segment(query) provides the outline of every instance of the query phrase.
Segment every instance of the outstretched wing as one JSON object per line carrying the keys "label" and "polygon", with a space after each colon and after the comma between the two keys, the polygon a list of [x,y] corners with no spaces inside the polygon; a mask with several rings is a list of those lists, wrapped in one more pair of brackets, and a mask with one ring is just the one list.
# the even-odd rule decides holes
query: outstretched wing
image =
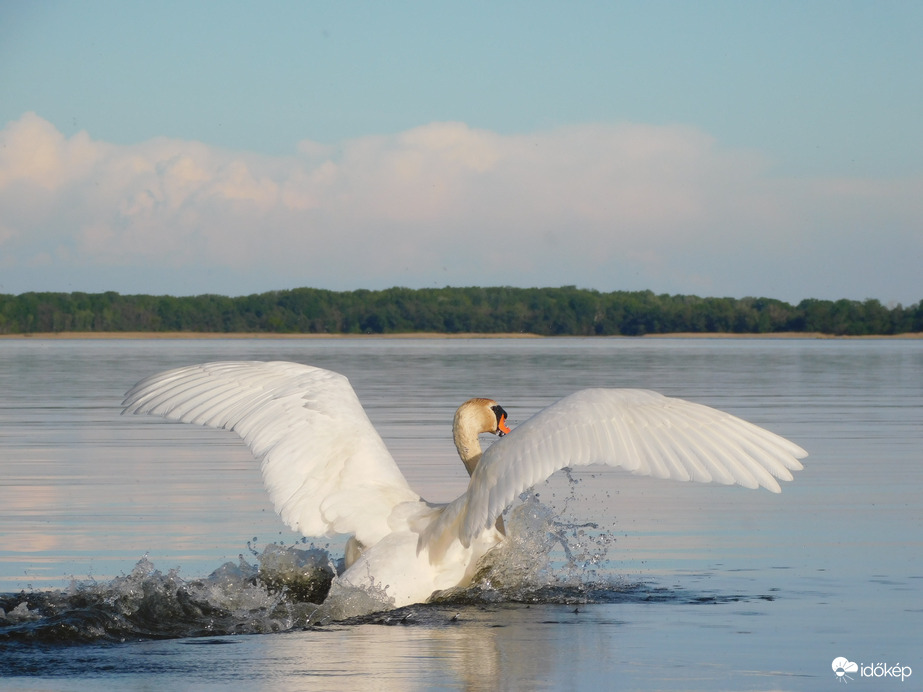
{"label": "outstretched wing", "polygon": [[623,468],[635,474],[688,481],[711,482],[780,491],[778,480],[792,480],[791,471],[803,469],[798,459],[808,455],[803,449],[780,436],[719,410],[645,390],[613,389],[586,389],[566,397],[533,416],[486,450],[471,479],[467,492],[449,506],[429,536],[436,541],[439,533],[454,524],[464,545],[489,526],[520,493],[565,467],[601,464]]}
{"label": "outstretched wing", "polygon": [[142,380],[126,394],[123,413],[148,413],[183,422],[236,431],[261,463],[262,478],[277,512],[288,526],[308,537],[353,532],[362,543],[372,545],[390,532],[386,521],[393,508],[401,502],[420,500],[418,495],[412,491],[362,407],[346,377],[332,371],[289,362],[213,362],[167,371]]}

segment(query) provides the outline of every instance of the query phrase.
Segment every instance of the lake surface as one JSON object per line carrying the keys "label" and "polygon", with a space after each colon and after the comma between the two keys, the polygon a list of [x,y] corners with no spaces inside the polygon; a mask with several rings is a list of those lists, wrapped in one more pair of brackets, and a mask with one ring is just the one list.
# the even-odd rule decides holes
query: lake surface
{"label": "lake surface", "polygon": [[[356,339],[319,340],[0,340],[0,674],[0,688],[13,690],[438,689],[818,690],[846,681],[860,689],[922,689],[923,671],[923,340],[487,339]],[[339,623],[331,612],[268,589],[253,575],[296,559],[342,555],[343,539],[304,540],[281,525],[264,493],[256,463],[234,434],[138,416],[120,416],[122,395],[140,378],[168,368],[207,360],[293,360],[345,373],[413,487],[430,501],[449,501],[465,489],[467,478],[451,442],[451,419],[457,404],[473,395],[495,397],[509,413],[512,427],[560,397],[588,386],[648,388],[721,408],[790,438],[811,453],[783,494],[633,477],[619,470],[590,468],[557,475],[506,514],[521,539],[506,555],[503,576],[444,601]],[[842,656],[860,668],[838,679],[830,663]],[[905,680],[880,674],[883,664],[905,668]]]}

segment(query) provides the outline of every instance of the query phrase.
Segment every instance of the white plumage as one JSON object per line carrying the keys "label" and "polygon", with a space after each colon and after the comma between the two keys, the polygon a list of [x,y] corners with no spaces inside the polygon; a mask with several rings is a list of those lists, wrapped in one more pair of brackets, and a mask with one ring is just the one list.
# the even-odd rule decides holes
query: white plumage
{"label": "white plumage", "polygon": [[[344,583],[361,588],[383,585],[396,606],[425,601],[433,592],[468,583],[480,558],[504,537],[494,526],[498,516],[524,491],[564,467],[598,464],[621,467],[635,474],[680,480],[734,484],[780,492],[778,480],[789,481],[807,452],[784,438],[716,409],[644,390],[588,389],[571,394],[534,415],[492,446],[479,458],[466,492],[447,506],[427,503],[411,489],[363,409],[347,378],[331,371],[289,362],[217,362],[174,369],[142,380],[125,395],[124,410],[236,431],[261,463],[262,477],[276,510],[287,525],[306,536],[352,534],[367,548],[339,579]],[[497,432],[498,412],[493,429],[483,428],[472,432]]]}

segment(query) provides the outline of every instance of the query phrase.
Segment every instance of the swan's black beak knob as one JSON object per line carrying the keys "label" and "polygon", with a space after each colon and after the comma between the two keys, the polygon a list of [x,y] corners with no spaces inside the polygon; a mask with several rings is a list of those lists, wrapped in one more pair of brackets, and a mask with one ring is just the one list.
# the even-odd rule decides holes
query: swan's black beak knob
{"label": "swan's black beak knob", "polygon": [[507,413],[499,406],[494,407],[494,408],[497,419],[497,433],[500,438],[511,432],[510,428],[506,425]]}

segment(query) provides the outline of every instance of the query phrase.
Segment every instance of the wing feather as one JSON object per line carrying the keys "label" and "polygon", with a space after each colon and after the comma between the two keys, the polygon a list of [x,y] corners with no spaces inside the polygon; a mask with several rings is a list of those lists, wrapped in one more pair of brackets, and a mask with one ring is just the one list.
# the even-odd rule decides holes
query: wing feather
{"label": "wing feather", "polygon": [[125,395],[124,413],[144,413],[236,432],[260,462],[264,483],[277,512],[289,527],[308,536],[354,533],[363,544],[372,545],[389,533],[388,518],[396,504],[421,499],[412,491],[369,420],[347,379],[338,373],[295,363],[273,362],[215,362],[175,369],[143,379]]}
{"label": "wing feather", "polygon": [[791,471],[803,468],[798,459],[808,456],[804,450],[784,438],[727,413],[705,406],[645,390],[587,389],[571,395],[542,410],[490,447],[484,454],[469,483],[468,491],[448,507],[441,518],[427,531],[426,540],[440,541],[442,532],[456,526],[463,545],[494,524],[497,516],[522,492],[561,468],[597,464],[623,468],[635,474],[689,481],[735,484],[781,492],[777,480],[792,480]]}

